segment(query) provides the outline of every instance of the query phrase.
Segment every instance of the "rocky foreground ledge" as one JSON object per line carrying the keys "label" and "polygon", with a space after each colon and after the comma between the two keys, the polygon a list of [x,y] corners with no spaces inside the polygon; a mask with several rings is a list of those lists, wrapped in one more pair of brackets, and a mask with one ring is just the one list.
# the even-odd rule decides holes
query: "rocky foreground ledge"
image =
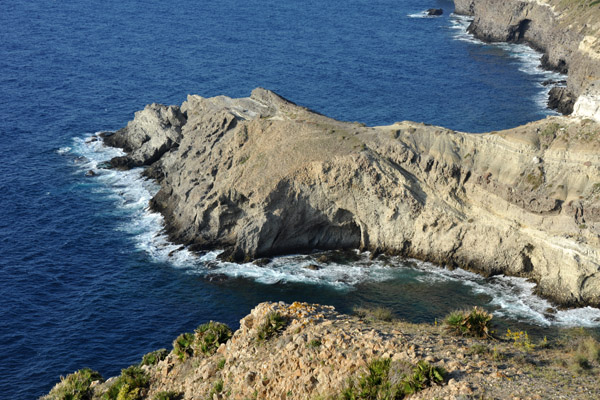
{"label": "rocky foreground ledge", "polygon": [[196,250],[225,249],[224,257],[234,262],[304,251],[353,248],[404,255],[486,274],[510,274],[536,280],[540,294],[566,305],[600,304],[600,124],[588,118],[553,117],[505,131],[482,134],[469,134],[407,121],[380,127],[337,121],[294,104],[267,90],[257,89],[247,98],[189,96],[181,107],[152,104],[136,114],[127,127],[105,138],[105,144],[124,148],[128,155],[111,160],[112,168],[147,166],[146,175],[157,180],[162,188],[151,201],[151,207],[163,214],[170,239]]}
{"label": "rocky foreground ledge", "polygon": [[[156,399],[160,400],[191,399],[478,399],[596,399],[600,389],[597,373],[600,359],[600,344],[581,330],[570,330],[562,339],[533,341],[523,332],[498,333],[499,339],[481,339],[454,335],[441,324],[412,324],[390,320],[389,315],[381,311],[359,317],[338,314],[332,307],[299,303],[261,303],[240,322],[240,327],[233,335],[224,325],[210,322],[198,328],[195,334],[183,334],[174,341],[174,351],[161,350],[145,355],[140,365],[124,369],[122,375],[103,382],[102,377],[90,370],[83,370],[64,379],[43,400],[73,399]],[[64,397],[75,391],[80,397]]]}

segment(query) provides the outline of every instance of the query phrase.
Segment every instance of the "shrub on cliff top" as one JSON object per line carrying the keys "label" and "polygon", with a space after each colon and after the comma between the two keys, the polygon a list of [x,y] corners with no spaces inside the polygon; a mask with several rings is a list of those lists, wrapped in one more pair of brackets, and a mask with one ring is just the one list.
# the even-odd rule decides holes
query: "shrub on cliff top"
{"label": "shrub on cliff top", "polygon": [[123,369],[121,375],[116,379],[114,383],[102,397],[106,400],[137,400],[142,399],[149,384],[149,379],[146,373],[138,366],[131,366],[126,369]]}
{"label": "shrub on cliff top", "polygon": [[103,379],[99,373],[88,368],[85,368],[68,375],[66,378],[61,377],[61,382],[56,385],[48,394],[41,399],[46,400],[91,400],[93,391],[90,387],[92,382],[97,381],[102,381]]}
{"label": "shrub on cliff top", "polygon": [[276,334],[284,328],[287,322],[287,321],[280,313],[276,312],[272,312],[267,314],[265,322],[258,328],[257,335],[257,341],[261,342],[267,340]]}
{"label": "shrub on cliff top", "polygon": [[153,400],[179,400],[183,398],[183,394],[173,391],[162,391],[158,393],[154,396]]}
{"label": "shrub on cliff top", "polygon": [[492,338],[491,324],[492,314],[489,313],[475,306],[471,311],[456,311],[447,316],[444,322],[447,330],[464,336],[472,336],[484,338]]}
{"label": "shrub on cliff top", "polygon": [[193,346],[195,339],[195,335],[191,333],[183,333],[174,340],[173,345],[173,351],[177,356],[180,360],[185,361],[189,357],[193,356],[194,352],[193,350]]}
{"label": "shrub on cliff top", "polygon": [[232,336],[232,330],[225,324],[211,321],[202,325],[201,325],[196,329],[196,333],[198,349],[203,353],[207,355],[213,355],[221,344],[227,342]]}
{"label": "shrub on cliff top", "polygon": [[383,307],[370,308],[362,307],[354,307],[353,312],[360,318],[367,319],[373,321],[382,321],[389,322],[393,320],[393,314],[391,310],[387,308]]}
{"label": "shrub on cliff top", "polygon": [[144,355],[141,362],[140,361],[140,366],[146,365],[150,366],[151,365],[155,365],[159,362],[165,359],[169,352],[165,349],[160,349],[155,351],[148,353]]}
{"label": "shrub on cliff top", "polygon": [[[424,361],[420,361],[414,366],[408,370],[406,369],[407,365],[401,365],[393,362],[389,359],[378,359],[373,361],[369,364],[367,373],[359,378],[357,382],[353,380],[349,380],[348,385],[338,398],[346,400],[377,400],[382,399],[391,400],[402,399],[406,396],[419,392],[429,386],[436,384],[441,384],[444,380],[446,372],[441,368],[433,366]],[[394,379],[394,375],[400,374],[400,380]]]}

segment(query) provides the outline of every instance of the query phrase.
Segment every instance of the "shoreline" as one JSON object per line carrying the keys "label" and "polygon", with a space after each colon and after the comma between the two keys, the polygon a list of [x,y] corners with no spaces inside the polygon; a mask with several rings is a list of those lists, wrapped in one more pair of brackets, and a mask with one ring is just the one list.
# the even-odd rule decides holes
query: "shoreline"
{"label": "shoreline", "polygon": [[[484,275],[502,274],[535,279],[542,295],[566,306],[596,305],[595,278],[590,271],[598,250],[594,233],[596,229],[595,168],[599,161],[597,154],[585,151],[587,136],[578,138],[582,130],[594,129],[594,123],[565,117],[552,117],[499,133],[473,135],[407,122],[385,127],[370,127],[337,121],[313,113],[263,89],[256,89],[250,98],[242,99],[189,97],[182,107],[152,105],[137,114],[129,126],[104,140],[133,150],[129,155],[112,160],[112,166],[119,168],[151,164],[144,175],[157,179],[162,188],[151,201],[152,209],[162,211],[170,240],[194,250],[228,249],[223,258],[237,262],[316,249],[357,248],[377,253],[390,253],[479,272]],[[362,174],[373,174],[386,182],[371,181],[364,189],[351,196],[345,188],[323,191],[322,184],[330,179],[320,170],[344,168],[347,162],[361,173],[337,178],[364,181]],[[326,161],[332,154],[308,155],[315,150],[307,143],[316,140],[339,156],[341,164]],[[378,202],[394,218],[388,222],[362,215]],[[214,171],[215,175],[205,175],[206,187],[192,177],[179,180],[191,167]],[[262,136],[278,142],[289,141],[284,161],[278,153],[271,153]],[[136,148],[127,141],[152,131],[156,142]],[[499,241],[490,252],[476,235],[483,230]],[[324,165],[300,180],[300,187],[286,175],[306,174],[307,165]],[[588,180],[574,188],[568,181],[582,173],[580,163],[584,163]],[[278,209],[288,214],[286,221],[271,217],[270,205],[276,198]],[[398,178],[406,190],[392,195],[386,181]],[[184,201],[196,189],[201,197],[218,199],[216,203]],[[207,144],[218,153],[231,155],[225,159],[213,158],[205,151]],[[268,176],[259,172],[266,162],[284,167],[279,171],[270,167]],[[335,199],[331,216],[318,214],[333,206],[328,201],[321,204],[323,196]],[[370,185],[391,198],[372,197]],[[553,225],[564,233],[548,232],[544,225],[554,220]],[[202,145],[185,139],[187,135],[204,137]],[[570,283],[559,277],[566,269],[574,276]],[[281,136],[284,131],[302,133],[298,139]],[[301,182],[317,179],[317,192]],[[522,230],[520,219],[534,225],[535,230]],[[259,154],[262,161],[246,163],[253,153]],[[498,154],[503,154],[504,164],[491,164]],[[380,158],[392,160],[392,170],[380,163]],[[214,135],[205,130],[216,123],[220,125]],[[506,264],[496,262],[498,257],[507,258],[514,260]],[[293,232],[307,232],[300,242]],[[304,195],[315,196],[320,200],[300,200]],[[306,154],[298,154],[297,146],[306,147]],[[366,205],[347,204],[351,198]],[[200,225],[191,225],[189,221],[207,221]],[[298,209],[290,209],[300,201],[304,204]],[[327,136],[327,129],[340,133]],[[575,241],[560,238],[575,235]],[[187,161],[191,150],[197,154]],[[567,264],[558,266],[559,259]],[[510,172],[500,172],[510,166]],[[574,175],[564,175],[570,169]]]}
{"label": "shoreline", "polygon": [[567,74],[567,84],[566,88],[554,87],[550,94],[549,103],[565,115],[571,114],[584,118],[591,118],[600,122],[600,43],[597,38],[600,31],[600,25],[593,23],[594,19],[600,17],[600,7],[581,4],[570,4],[556,0],[510,0],[499,4],[491,0],[455,0],[455,13],[475,18],[467,30],[483,42],[525,43],[543,53],[542,64],[544,68]]}

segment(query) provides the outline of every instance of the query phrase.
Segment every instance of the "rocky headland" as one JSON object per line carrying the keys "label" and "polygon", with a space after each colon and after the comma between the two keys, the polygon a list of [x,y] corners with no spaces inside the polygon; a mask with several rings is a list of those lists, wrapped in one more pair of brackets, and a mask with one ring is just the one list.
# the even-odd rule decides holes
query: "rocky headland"
{"label": "rocky headland", "polygon": [[600,304],[600,124],[591,119],[575,117],[553,117],[501,132],[472,134],[406,121],[387,126],[373,127],[331,119],[286,100],[268,90],[256,89],[249,98],[189,96],[181,107],[151,104],[137,114],[127,127],[104,139],[107,145],[122,147],[129,153],[110,162],[115,169],[146,165],[145,174],[159,181],[161,188],[151,202],[151,207],[163,214],[170,239],[196,250],[226,249],[222,256],[229,260],[240,261],[304,251],[353,248],[404,255],[448,266],[465,268],[487,275],[504,273],[536,280],[540,294],[566,305]]}

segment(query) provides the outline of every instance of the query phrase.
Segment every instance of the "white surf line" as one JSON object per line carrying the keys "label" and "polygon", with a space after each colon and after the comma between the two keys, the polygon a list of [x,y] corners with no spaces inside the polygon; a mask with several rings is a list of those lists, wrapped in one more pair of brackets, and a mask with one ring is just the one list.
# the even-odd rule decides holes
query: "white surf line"
{"label": "white surf line", "polygon": [[[186,269],[190,273],[209,277],[221,275],[231,278],[250,279],[262,284],[295,283],[329,286],[342,291],[352,290],[359,284],[389,281],[402,278],[411,267],[403,259],[395,257],[388,262],[370,261],[368,252],[360,254],[359,260],[348,264],[320,263],[309,257],[296,255],[275,257],[266,265],[260,266],[253,263],[238,264],[223,262],[217,259],[219,251],[214,251],[198,256],[179,245],[171,244],[163,231],[164,221],[162,215],[148,210],[148,202],[158,189],[158,185],[142,177],[141,168],[124,171],[102,169],[102,163],[124,154],[121,150],[104,146],[101,140],[74,138],[72,146],[66,146],[56,151],[61,154],[75,156],[78,173],[84,174],[91,170],[104,189],[99,190],[114,199],[116,206],[128,215],[127,222],[118,227],[133,237],[136,247],[156,261],[168,263],[174,267]],[[489,295],[492,299],[488,305],[496,309],[494,313],[512,319],[544,326],[577,326],[600,327],[600,310],[590,307],[559,311],[548,302],[533,293],[534,284],[520,278],[502,276],[486,279],[476,274],[457,269],[451,271],[425,262],[410,260],[424,274],[416,278],[424,284],[432,284],[443,281],[450,281],[469,287],[473,292]],[[308,268],[311,263],[318,266]]]}
{"label": "white surf line", "polygon": [[467,16],[457,15],[453,13],[450,16],[451,26],[449,28],[455,31],[453,35],[454,39],[482,46],[492,46],[504,50],[507,55],[519,61],[519,70],[531,76],[533,76],[539,85],[539,92],[532,96],[534,101],[545,114],[550,115],[561,115],[557,111],[548,109],[547,105],[549,92],[554,85],[550,84],[543,86],[543,82],[550,81],[558,82],[567,80],[567,75],[553,71],[549,71],[542,68],[541,61],[543,54],[525,44],[520,44],[500,42],[496,43],[486,43],[478,39],[473,35],[467,32],[467,28],[474,18]]}

